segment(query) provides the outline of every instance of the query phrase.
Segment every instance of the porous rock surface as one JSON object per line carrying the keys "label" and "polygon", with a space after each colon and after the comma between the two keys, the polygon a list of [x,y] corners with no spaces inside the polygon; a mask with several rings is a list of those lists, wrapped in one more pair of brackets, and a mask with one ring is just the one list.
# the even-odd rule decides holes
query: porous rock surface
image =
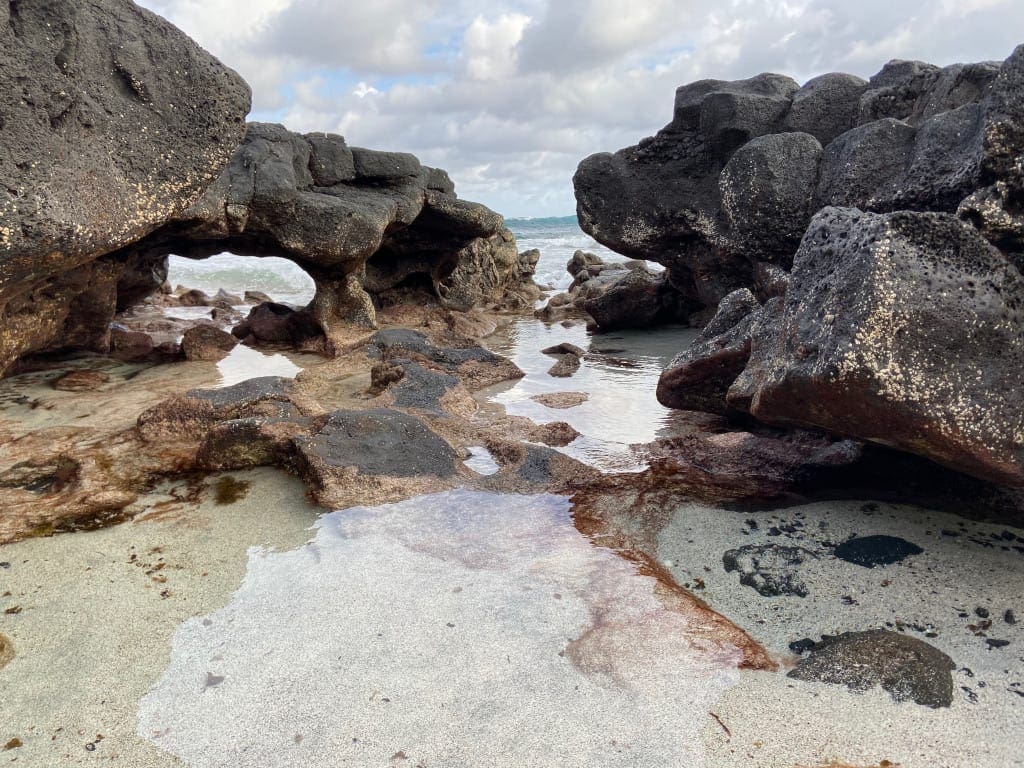
{"label": "porous rock surface", "polygon": [[316,294],[307,311],[329,339],[342,323],[375,328],[377,307],[402,300],[404,290],[424,292],[448,309],[463,310],[489,304],[525,305],[539,294],[532,281],[534,261],[521,256],[501,216],[482,205],[457,199],[446,172],[423,166],[414,155],[349,147],[342,136],[330,134],[296,134],[277,124],[252,123],[226,171],[194,206],[174,217],[153,234],[123,251],[121,258],[148,266],[159,276],[169,253],[200,259],[226,250],[240,255],[285,257],[297,263],[316,281]]}
{"label": "porous rock surface", "polygon": [[1024,406],[1018,384],[1024,365],[1024,282],[1020,271],[1024,238],[1024,45],[1005,61],[936,67],[919,62],[893,61],[867,82],[842,74],[823,75],[801,87],[787,78],[768,74],[738,82],[703,81],[678,89],[674,121],[653,138],[617,153],[596,155],[582,162],[575,179],[581,225],[601,242],[625,254],[665,263],[668,281],[691,306],[719,306],[714,320],[662,375],[657,396],[666,406],[732,415],[743,412],[774,426],[815,429],[898,448],[997,484],[1024,485]]}
{"label": "porous rock surface", "polygon": [[897,701],[910,701],[932,708],[949,707],[953,701],[953,685],[952,672],[957,666],[948,655],[922,640],[887,630],[871,630],[860,632],[849,632],[826,638],[813,646],[809,655],[802,659],[787,675],[793,679],[843,685],[855,691],[865,691],[877,686],[883,688]]}
{"label": "porous rock surface", "polygon": [[1020,251],[1021,223],[1019,207],[1024,191],[1021,156],[1024,144],[1024,46],[1003,63],[958,64],[940,68],[918,62],[892,61],[868,82],[843,74],[822,75],[801,87],[788,77],[769,73],[736,82],[704,80],[678,88],[673,121],[653,137],[618,152],[593,155],[581,162],[574,179],[580,225],[603,244],[627,256],[664,263],[670,283],[689,301],[711,307],[735,288],[755,287],[755,274],[762,262],[787,268],[814,213],[828,205],[853,206],[876,212],[903,210],[955,212],[974,220],[991,237]]}
{"label": "porous rock surface", "polygon": [[109,343],[108,329],[115,310],[119,281],[131,285],[134,264],[106,255],[141,238],[194,203],[223,170],[243,136],[250,99],[248,85],[169,23],[128,1],[22,0],[0,7],[0,179],[0,373],[22,355],[66,347],[105,351]]}
{"label": "porous rock surface", "polygon": [[[286,257],[301,265],[316,281],[316,295],[307,310],[320,333],[304,335],[300,343],[332,355],[340,350],[338,328],[345,323],[374,328],[377,308],[411,301],[463,312],[475,307],[526,307],[540,295],[532,280],[537,255],[519,254],[501,216],[481,205],[459,200],[445,171],[425,167],[412,155],[348,147],[343,137],[325,133],[295,134],[278,125],[244,122],[251,102],[248,85],[169,23],[129,1],[20,0],[0,8],[0,85],[0,178],[0,376],[10,372],[20,358],[56,351],[110,351],[110,321],[159,289],[166,279],[169,253],[200,259],[226,250],[242,255]],[[325,338],[311,345],[310,335]]]}
{"label": "porous rock surface", "polygon": [[898,447],[995,482],[1024,484],[1024,395],[1020,388],[1024,359],[1024,276],[972,227],[947,214],[917,213],[869,214],[853,209],[827,209],[816,217],[797,256],[778,331],[762,353],[768,364],[754,389],[749,412],[762,421],[783,425],[813,426]]}

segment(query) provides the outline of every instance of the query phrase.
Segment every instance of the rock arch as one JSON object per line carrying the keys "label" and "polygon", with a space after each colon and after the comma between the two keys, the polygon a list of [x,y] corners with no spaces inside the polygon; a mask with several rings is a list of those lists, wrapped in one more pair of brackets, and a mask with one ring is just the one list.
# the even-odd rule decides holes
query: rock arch
{"label": "rock arch", "polygon": [[530,262],[520,260],[514,239],[499,215],[482,205],[457,199],[452,182],[444,171],[423,166],[414,155],[348,147],[342,136],[318,133],[300,135],[276,124],[250,123],[244,141],[221,176],[195,204],[141,240],[112,255],[127,266],[118,286],[118,306],[127,307],[157,288],[165,278],[168,254],[201,259],[225,251],[244,256],[277,256],[293,260],[315,280],[317,292],[308,309],[330,342],[344,325],[376,328],[376,309],[396,291],[410,287],[431,292],[440,305],[463,311],[480,304],[524,304],[536,297]]}

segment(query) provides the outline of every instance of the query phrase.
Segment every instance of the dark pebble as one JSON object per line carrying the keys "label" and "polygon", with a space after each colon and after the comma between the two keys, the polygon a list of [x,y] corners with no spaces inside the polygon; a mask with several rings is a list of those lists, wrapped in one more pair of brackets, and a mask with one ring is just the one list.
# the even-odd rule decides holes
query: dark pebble
{"label": "dark pebble", "polygon": [[789,648],[793,653],[802,654],[812,650],[816,644],[811,638],[805,638],[790,643]]}
{"label": "dark pebble", "polygon": [[1006,624],[1012,625],[1017,623],[1017,619],[1013,610],[1006,610],[1003,617]]}
{"label": "dark pebble", "polygon": [[11,563],[9,562],[0,562],[0,568],[7,569],[11,568]]}
{"label": "dark pebble", "polygon": [[989,638],[985,641],[990,649],[996,649],[1005,647],[1011,644],[1010,642],[1005,640]]}
{"label": "dark pebble", "polygon": [[880,565],[887,565],[899,562],[910,556],[921,554],[924,550],[919,546],[901,538],[881,535],[870,536],[853,538],[839,545],[834,551],[835,556],[842,560],[868,568],[873,568]]}
{"label": "dark pebble", "polygon": [[974,611],[977,616],[984,619],[989,618],[990,614],[989,610],[983,607],[979,606],[980,607],[976,607]]}

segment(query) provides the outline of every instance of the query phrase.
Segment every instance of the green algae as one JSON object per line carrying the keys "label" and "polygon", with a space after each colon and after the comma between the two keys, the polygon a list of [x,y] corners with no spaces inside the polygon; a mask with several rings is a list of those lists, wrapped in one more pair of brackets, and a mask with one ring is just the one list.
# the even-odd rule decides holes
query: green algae
{"label": "green algae", "polygon": [[251,485],[250,481],[241,481],[232,476],[228,475],[219,478],[214,485],[214,496],[215,500],[218,505],[227,505],[235,503],[243,499],[247,495]]}

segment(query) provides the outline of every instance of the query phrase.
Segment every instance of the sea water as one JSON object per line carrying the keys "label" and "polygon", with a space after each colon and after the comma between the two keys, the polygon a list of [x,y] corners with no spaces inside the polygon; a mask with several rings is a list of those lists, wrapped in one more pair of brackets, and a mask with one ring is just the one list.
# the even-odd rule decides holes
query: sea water
{"label": "sea water", "polygon": [[[169,283],[199,289],[211,294],[220,289],[239,295],[248,290],[262,291],[278,302],[303,306],[313,298],[314,282],[295,262],[276,257],[243,257],[225,253],[202,260],[187,259],[176,256],[170,256]],[[567,289],[572,279],[565,267],[575,251],[580,249],[594,253],[609,262],[621,262],[626,258],[602,246],[581,230],[574,216],[522,219],[507,219],[506,224],[516,237],[520,251],[538,249],[541,253],[535,279],[539,285],[559,290]]]}

